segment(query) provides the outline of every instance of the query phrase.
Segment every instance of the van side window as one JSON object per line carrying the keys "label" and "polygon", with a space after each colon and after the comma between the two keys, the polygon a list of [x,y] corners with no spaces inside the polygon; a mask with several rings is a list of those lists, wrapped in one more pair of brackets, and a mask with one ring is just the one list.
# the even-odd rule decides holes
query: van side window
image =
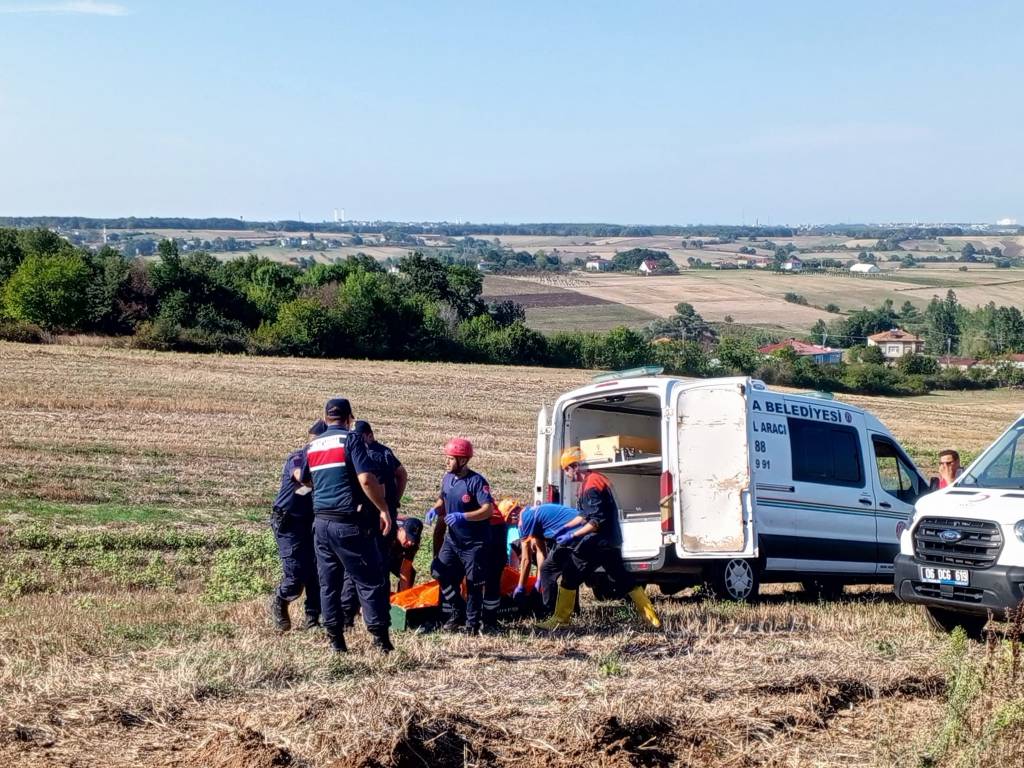
{"label": "van side window", "polygon": [[788,424],[791,450],[793,481],[857,487],[864,487],[864,475],[859,436],[857,428],[789,417]]}
{"label": "van side window", "polygon": [[909,466],[896,448],[890,441],[873,436],[872,439],[878,476],[881,487],[888,494],[897,498],[906,503],[911,504],[915,502],[920,493],[919,485],[915,471]]}

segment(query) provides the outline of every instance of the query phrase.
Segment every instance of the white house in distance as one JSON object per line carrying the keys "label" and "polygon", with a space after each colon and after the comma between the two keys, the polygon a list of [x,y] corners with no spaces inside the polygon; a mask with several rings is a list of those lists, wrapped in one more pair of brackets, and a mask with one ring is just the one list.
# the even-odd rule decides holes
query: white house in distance
{"label": "white house in distance", "polygon": [[852,273],[867,274],[878,274],[881,270],[877,265],[868,263],[858,263],[851,266],[849,271]]}
{"label": "white house in distance", "polygon": [[612,265],[611,261],[602,257],[598,256],[587,260],[585,266],[588,271],[606,271],[611,269]]}
{"label": "white house in distance", "polygon": [[658,268],[657,262],[652,259],[646,259],[639,265],[639,271],[646,275],[654,274]]}
{"label": "white house in distance", "polygon": [[799,272],[803,270],[803,263],[799,258],[791,257],[784,262],[781,266],[782,271]]}
{"label": "white house in distance", "polygon": [[888,361],[895,361],[907,354],[914,353],[921,353],[924,348],[924,339],[899,329],[892,330],[874,334],[868,337],[867,346],[878,346],[881,350],[884,358]]}

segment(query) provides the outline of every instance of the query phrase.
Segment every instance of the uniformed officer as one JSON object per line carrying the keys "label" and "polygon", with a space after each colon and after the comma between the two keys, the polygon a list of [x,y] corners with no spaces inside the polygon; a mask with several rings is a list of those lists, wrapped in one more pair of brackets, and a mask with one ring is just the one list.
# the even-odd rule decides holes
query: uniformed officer
{"label": "uniformed officer", "polygon": [[399,516],[397,524],[397,535],[391,545],[388,559],[389,567],[389,573],[395,575],[398,581],[396,592],[400,592],[414,587],[416,575],[414,563],[420,545],[423,527],[422,521],[415,517]]}
{"label": "uniformed officer", "polygon": [[312,485],[317,560],[321,585],[323,624],[334,650],[340,652],[346,651],[341,594],[346,573],[352,577],[366,623],[375,647],[386,653],[394,649],[389,639],[390,605],[387,585],[383,575],[378,536],[390,533],[391,521],[383,486],[378,482],[362,436],[350,431],[354,418],[349,400],[335,397],[326,403],[324,416],[329,428],[309,445],[302,473],[303,481]]}
{"label": "uniformed officer", "polygon": [[[487,574],[486,556],[493,500],[487,480],[469,468],[468,464],[473,455],[473,447],[469,440],[457,437],[449,440],[444,447],[446,469],[439,497],[427,514],[427,523],[436,521],[444,528],[443,542],[431,566],[432,575],[439,581],[445,606],[450,615],[443,628],[452,631],[459,630],[464,625],[472,634],[480,631],[484,581]],[[460,588],[464,577],[467,584],[468,601],[463,601]]]}
{"label": "uniformed officer", "polygon": [[521,506],[515,500],[505,499],[494,507],[490,519],[490,529],[485,553],[486,573],[483,597],[483,631],[490,633],[499,631],[498,614],[501,603],[501,582],[505,567],[508,563],[508,538],[507,533],[510,527],[518,524],[518,516]]}
{"label": "uniformed officer", "polygon": [[[302,629],[308,629],[319,625],[321,601],[313,534],[313,508],[311,490],[300,481],[307,445],[287,455],[282,469],[279,492],[274,502],[270,523],[276,539],[283,575],[271,601],[271,615],[277,629],[285,632],[291,628],[289,604],[305,592],[305,619]],[[308,440],[314,439],[328,429],[324,420],[318,420],[308,430]]]}
{"label": "uniformed officer", "polygon": [[590,470],[583,464],[580,449],[574,446],[564,450],[560,458],[560,466],[570,481],[580,483],[578,506],[579,514],[563,525],[556,538],[556,544],[569,550],[563,570],[552,617],[538,626],[547,630],[570,625],[577,590],[587,576],[600,567],[620,594],[627,593],[645,622],[656,628],[662,624],[643,588],[637,585],[625,567],[621,555],[621,532],[618,519],[618,505],[613,495],[611,485],[605,476]]}
{"label": "uniformed officer", "polygon": [[[385,583],[390,583],[389,568],[392,547],[398,532],[397,524],[401,497],[404,493],[408,482],[407,471],[390,448],[376,440],[371,426],[367,421],[359,420],[354,423],[353,431],[362,437],[366,445],[367,452],[373,465],[373,474],[383,487],[391,521],[391,527],[388,534],[378,536],[377,543],[380,550],[382,571]],[[342,594],[342,602],[345,618],[345,627],[352,627],[356,616],[359,612],[359,600],[352,576],[346,576]]]}

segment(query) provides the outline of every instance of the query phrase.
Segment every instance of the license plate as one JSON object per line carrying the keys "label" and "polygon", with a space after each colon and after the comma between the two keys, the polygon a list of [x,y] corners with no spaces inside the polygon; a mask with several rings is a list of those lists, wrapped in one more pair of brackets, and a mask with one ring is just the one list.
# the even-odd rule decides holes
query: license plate
{"label": "license plate", "polygon": [[927,567],[920,567],[920,577],[923,582],[954,586],[969,586],[969,571],[965,569],[958,569]]}

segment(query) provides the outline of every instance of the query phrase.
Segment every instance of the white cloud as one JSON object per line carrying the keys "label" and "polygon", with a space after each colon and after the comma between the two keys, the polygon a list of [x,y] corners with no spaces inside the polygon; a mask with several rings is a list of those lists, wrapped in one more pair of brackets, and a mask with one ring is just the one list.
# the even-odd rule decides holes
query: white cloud
{"label": "white cloud", "polygon": [[72,15],[123,16],[130,13],[129,9],[122,5],[116,3],[98,2],[91,0],[71,0],[66,2],[7,4],[0,5],[0,14],[39,14]]}

